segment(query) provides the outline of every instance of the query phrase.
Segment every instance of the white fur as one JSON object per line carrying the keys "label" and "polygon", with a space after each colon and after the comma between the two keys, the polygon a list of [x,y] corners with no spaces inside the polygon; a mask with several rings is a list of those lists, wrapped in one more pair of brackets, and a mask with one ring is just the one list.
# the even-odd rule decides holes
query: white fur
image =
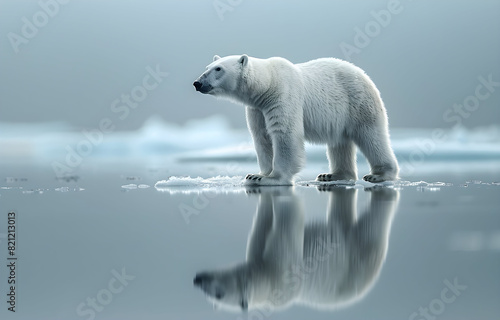
{"label": "white fur", "polygon": [[251,174],[246,177],[246,184],[271,185],[292,185],[294,175],[299,172],[305,161],[304,142],[327,144],[327,154],[330,165],[330,174],[320,174],[316,180],[325,181],[357,179],[356,166],[356,144],[370,162],[371,172],[363,178],[371,183],[397,179],[398,165],[390,144],[386,111],[378,91],[371,79],[359,68],[348,62],[333,58],[324,58],[298,64],[293,64],[285,59],[277,57],[265,59],[241,56],[214,57],[214,61],[196,81],[202,85],[200,92],[228,99],[244,104],[246,108],[247,123],[253,138],[261,172],[257,174]]}
{"label": "white fur", "polygon": [[246,261],[233,267],[198,273],[194,283],[201,288],[216,305],[229,309],[248,309],[269,310],[282,308],[295,304],[302,304],[322,309],[332,309],[350,304],[362,298],[373,286],[381,271],[386,255],[391,224],[399,202],[398,191],[388,188],[378,188],[371,190],[370,204],[365,212],[358,216],[356,212],[357,190],[334,187],[324,190],[330,192],[330,200],[325,221],[305,222],[305,214],[300,198],[293,194],[292,190],[262,188],[256,215],[248,239]]}

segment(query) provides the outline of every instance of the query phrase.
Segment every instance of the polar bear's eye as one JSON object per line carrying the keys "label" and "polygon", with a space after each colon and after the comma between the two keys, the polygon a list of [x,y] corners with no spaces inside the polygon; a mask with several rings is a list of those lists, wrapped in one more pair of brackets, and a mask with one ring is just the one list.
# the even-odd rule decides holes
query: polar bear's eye
{"label": "polar bear's eye", "polygon": [[221,69],[222,68],[218,67],[214,70],[217,71],[221,71]]}

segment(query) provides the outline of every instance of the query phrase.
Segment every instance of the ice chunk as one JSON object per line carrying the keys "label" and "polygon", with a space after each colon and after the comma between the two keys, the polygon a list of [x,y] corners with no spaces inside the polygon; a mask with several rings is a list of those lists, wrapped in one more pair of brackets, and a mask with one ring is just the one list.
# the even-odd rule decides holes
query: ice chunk
{"label": "ice chunk", "polygon": [[226,176],[218,176],[210,178],[205,179],[200,177],[193,178],[189,176],[187,177],[182,177],[170,176],[167,180],[163,180],[159,181],[155,184],[155,188],[182,186],[184,187],[188,186],[209,187],[218,187],[237,186],[241,186],[243,181],[243,176],[236,176],[232,177]]}
{"label": "ice chunk", "polygon": [[122,185],[121,187],[125,189],[137,189],[137,185],[135,184],[128,184],[126,185]]}
{"label": "ice chunk", "polygon": [[183,177],[172,176],[165,180],[158,181],[155,185],[155,188],[159,191],[168,192],[173,194],[178,193],[188,194],[193,193],[211,192],[222,193],[237,193],[244,192],[243,183],[243,176],[219,176],[208,178],[197,177],[193,178],[189,176]]}

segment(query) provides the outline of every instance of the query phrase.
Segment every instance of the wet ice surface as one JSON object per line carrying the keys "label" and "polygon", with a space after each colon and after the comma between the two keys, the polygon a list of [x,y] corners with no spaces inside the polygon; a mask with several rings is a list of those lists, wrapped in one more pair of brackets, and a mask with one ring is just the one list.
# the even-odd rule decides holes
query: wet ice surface
{"label": "wet ice surface", "polygon": [[[16,314],[9,312],[3,301],[0,308],[0,319],[88,319],[94,314],[97,319],[426,319],[426,315],[440,319],[495,319],[500,313],[500,216],[500,169],[493,164],[449,164],[403,177],[401,181],[376,188],[361,181],[335,186],[314,183],[314,176],[326,170],[326,164],[309,163],[299,177],[297,187],[245,188],[240,182],[247,173],[255,171],[256,163],[242,162],[228,170],[225,164],[198,162],[185,164],[136,160],[131,163],[88,161],[70,176],[58,179],[51,170],[42,165],[30,164],[4,165],[0,168],[0,266],[7,263],[7,211],[17,212],[18,277]],[[241,313],[239,289],[219,284],[234,276],[261,293],[247,299],[248,311]],[[0,267],[0,294],[6,298],[7,269]],[[262,257],[265,270],[247,259],[249,247],[254,258]],[[225,300],[214,302],[210,297],[218,291],[224,291]],[[196,276],[222,274],[223,269],[225,277],[198,278],[197,285],[192,284]],[[273,295],[262,293],[269,283],[274,283]],[[272,220],[282,227],[272,234]],[[262,238],[274,249],[270,254],[262,242]],[[247,272],[237,273],[235,266],[243,266]],[[360,163],[360,175],[366,173],[367,167]]]}

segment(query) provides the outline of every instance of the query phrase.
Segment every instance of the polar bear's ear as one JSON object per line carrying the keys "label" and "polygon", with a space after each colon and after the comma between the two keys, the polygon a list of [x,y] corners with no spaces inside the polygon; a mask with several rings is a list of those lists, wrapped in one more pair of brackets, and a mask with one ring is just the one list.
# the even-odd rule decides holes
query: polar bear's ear
{"label": "polar bear's ear", "polygon": [[238,62],[242,64],[243,67],[247,65],[248,61],[248,56],[245,54],[244,54],[239,58]]}
{"label": "polar bear's ear", "polygon": [[214,61],[215,61],[221,58],[220,56],[216,55],[214,55],[213,60]]}

